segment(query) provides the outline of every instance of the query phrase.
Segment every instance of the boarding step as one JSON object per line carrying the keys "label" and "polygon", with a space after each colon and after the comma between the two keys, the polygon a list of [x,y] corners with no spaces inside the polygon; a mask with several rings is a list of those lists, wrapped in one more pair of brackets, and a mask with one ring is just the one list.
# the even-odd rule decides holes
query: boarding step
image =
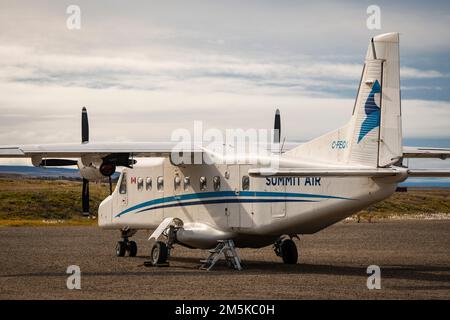
{"label": "boarding step", "polygon": [[233,240],[219,240],[217,245],[214,250],[210,250],[210,254],[206,260],[201,260],[202,265],[199,269],[210,271],[217,262],[221,258],[222,254],[228,266],[237,270],[242,270],[241,261],[237,253]]}

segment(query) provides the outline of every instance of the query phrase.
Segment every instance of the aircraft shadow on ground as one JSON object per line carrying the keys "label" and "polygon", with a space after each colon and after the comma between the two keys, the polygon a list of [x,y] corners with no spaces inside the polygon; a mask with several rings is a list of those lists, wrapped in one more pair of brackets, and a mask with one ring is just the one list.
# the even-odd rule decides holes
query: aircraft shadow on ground
{"label": "aircraft shadow on ground", "polygon": [[[245,260],[242,263],[244,271],[236,271],[228,268],[223,260],[219,261],[210,272],[198,270],[201,264],[199,257],[171,257],[173,264],[167,267],[160,267],[144,266],[144,261],[149,260],[145,255],[132,258],[138,262],[138,266],[143,266],[142,272],[130,271],[94,272],[84,271],[82,276],[123,276],[128,277],[148,275],[165,276],[178,276],[203,277],[207,275],[214,276],[228,275],[232,276],[249,275],[274,274],[320,275],[349,276],[357,276],[367,278],[366,267],[362,266],[334,265],[316,264],[306,264],[286,265],[280,262]],[[450,289],[450,266],[403,265],[390,265],[388,266],[381,266],[382,279],[389,279],[423,281],[434,282],[438,285],[432,287],[428,286],[422,289],[446,290]],[[60,272],[35,272],[31,273],[7,274],[0,275],[0,278],[13,277],[67,277],[67,274]],[[396,289],[408,289],[409,288],[401,286]],[[411,286],[410,289],[417,289],[417,286]],[[186,265],[180,265],[177,263],[183,263]]]}

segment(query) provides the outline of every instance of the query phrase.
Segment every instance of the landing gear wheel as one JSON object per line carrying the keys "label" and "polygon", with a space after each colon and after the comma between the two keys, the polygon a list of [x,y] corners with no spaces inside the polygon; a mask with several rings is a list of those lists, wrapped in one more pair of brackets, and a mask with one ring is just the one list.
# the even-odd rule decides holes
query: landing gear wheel
{"label": "landing gear wheel", "polygon": [[137,253],[137,245],[135,241],[130,241],[128,244],[128,248],[129,256],[131,257],[135,257]]}
{"label": "landing gear wheel", "polygon": [[285,239],[287,240],[283,240],[280,246],[280,251],[282,259],[285,264],[296,264],[298,260],[298,253],[297,248],[294,242],[290,239]]}
{"label": "landing gear wheel", "polygon": [[156,265],[163,264],[167,262],[168,254],[168,248],[167,246],[164,242],[158,241],[152,246],[150,257],[152,265]]}
{"label": "landing gear wheel", "polygon": [[126,243],[123,241],[118,241],[117,245],[116,246],[116,256],[121,257],[123,257],[125,255],[127,248]]}

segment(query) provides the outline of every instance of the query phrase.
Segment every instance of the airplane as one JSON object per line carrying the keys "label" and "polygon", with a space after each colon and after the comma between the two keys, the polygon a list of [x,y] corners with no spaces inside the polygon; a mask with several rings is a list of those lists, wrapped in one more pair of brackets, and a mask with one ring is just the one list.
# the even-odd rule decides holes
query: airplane
{"label": "airplane", "polygon": [[[101,203],[98,212],[98,224],[100,228],[120,230],[121,238],[116,247],[116,255],[134,257],[137,253],[137,243],[129,239],[139,230],[156,230],[149,236],[153,243],[150,253],[150,264],[159,265],[166,264],[175,245],[196,249],[217,249],[219,245],[229,244],[229,248],[260,248],[273,244],[275,253],[286,264],[297,264],[298,250],[293,239],[299,235],[315,233],[392,195],[400,182],[410,177],[450,177],[450,170],[411,169],[402,164],[404,158],[450,158],[450,149],[437,148],[403,147],[402,139],[400,80],[399,32],[375,36],[370,40],[351,117],[345,126],[305,143],[292,145],[285,150],[270,153],[264,161],[257,155],[233,155],[233,161],[217,161],[213,163],[173,162],[174,143],[155,142],[141,143],[89,143],[89,131],[86,108],[82,112],[82,144],[71,144],[0,146],[0,158],[30,158],[35,166],[53,166],[78,165],[83,181],[83,212],[89,212],[89,182],[109,177],[115,172],[117,167],[123,167],[117,185]],[[227,160],[227,155],[218,155],[206,148],[200,148],[193,143],[188,146],[189,155],[214,156],[223,160]],[[280,144],[281,119],[278,110],[275,116],[275,143]],[[136,158],[146,158],[142,163]]]}

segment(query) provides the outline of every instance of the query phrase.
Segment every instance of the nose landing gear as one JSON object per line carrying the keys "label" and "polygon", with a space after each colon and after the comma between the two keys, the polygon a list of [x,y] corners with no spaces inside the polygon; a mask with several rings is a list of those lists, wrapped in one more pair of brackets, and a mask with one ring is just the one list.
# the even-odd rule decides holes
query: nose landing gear
{"label": "nose landing gear", "polygon": [[284,239],[280,238],[275,242],[274,246],[274,250],[276,255],[282,258],[283,262],[286,264],[296,264],[298,260],[298,253],[297,248],[295,242],[291,239],[290,238]]}
{"label": "nose landing gear", "polygon": [[121,235],[123,240],[119,241],[118,242],[116,246],[116,256],[120,257],[124,257],[128,252],[128,256],[133,257],[137,256],[137,245],[135,241],[129,241],[129,237],[133,236],[137,231],[135,230],[127,229],[121,231]]}

